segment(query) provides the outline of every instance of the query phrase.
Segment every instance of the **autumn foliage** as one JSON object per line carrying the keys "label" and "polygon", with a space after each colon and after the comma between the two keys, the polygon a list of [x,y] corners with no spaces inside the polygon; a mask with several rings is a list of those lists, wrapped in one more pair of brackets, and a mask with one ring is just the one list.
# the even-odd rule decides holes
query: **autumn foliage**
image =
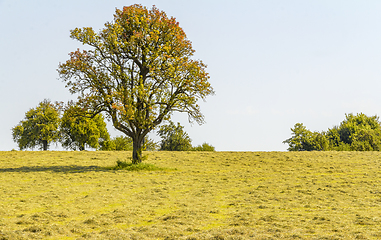
{"label": "autumn foliage", "polygon": [[106,23],[104,28],[97,33],[90,27],[78,28],[71,31],[71,38],[91,47],[91,50],[75,51],[69,54],[70,58],[64,63],[60,64],[58,69],[61,79],[65,82],[71,93],[79,95],[78,104],[88,111],[94,116],[98,113],[103,112],[111,119],[114,127],[133,139],[133,163],[141,162],[142,141],[146,135],[164,121],[168,120],[174,111],[187,113],[190,121],[194,121],[200,124],[204,123],[204,118],[197,103],[199,99],[205,100],[207,96],[214,93],[208,80],[209,76],[206,70],[206,65],[201,61],[191,59],[194,53],[191,42],[187,38],[185,33],[174,17],[168,17],[165,12],[161,11],[154,6],[149,10],[141,5],[134,5],[116,10],[113,21]]}

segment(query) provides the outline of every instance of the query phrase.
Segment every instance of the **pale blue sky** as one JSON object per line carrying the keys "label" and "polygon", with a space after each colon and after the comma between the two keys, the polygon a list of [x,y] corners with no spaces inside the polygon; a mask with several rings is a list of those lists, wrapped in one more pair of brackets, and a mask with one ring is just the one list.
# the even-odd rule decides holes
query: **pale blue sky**
{"label": "pale blue sky", "polygon": [[[207,123],[201,126],[188,124],[186,115],[175,114],[174,119],[184,125],[194,144],[209,142],[221,151],[284,151],[288,147],[281,142],[291,136],[290,127],[301,121],[311,130],[325,130],[340,123],[347,113],[363,112],[368,115],[381,115],[381,1],[308,1],[304,0],[220,1],[165,1],[115,1],[73,0],[59,1],[35,0],[0,0],[0,110],[2,114],[0,128],[0,150],[17,149],[17,145],[12,141],[11,128],[18,124],[27,110],[35,106],[46,97],[54,101],[66,101],[74,98],[59,79],[56,70],[59,63],[67,60],[69,52],[84,47],[79,43],[69,38],[69,31],[74,28],[90,26],[97,30],[101,29],[104,23],[112,20],[115,9],[138,3],[149,7],[155,5],[169,15],[177,18],[196,51],[195,57],[207,64],[211,83],[217,94],[208,98],[206,103],[201,104]],[[121,134],[110,129],[113,136]]]}

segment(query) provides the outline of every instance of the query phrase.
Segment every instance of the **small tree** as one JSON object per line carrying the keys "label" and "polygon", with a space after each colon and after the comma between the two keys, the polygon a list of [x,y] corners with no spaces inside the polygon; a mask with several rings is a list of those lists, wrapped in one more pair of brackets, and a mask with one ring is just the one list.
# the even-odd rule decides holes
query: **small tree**
{"label": "small tree", "polygon": [[50,100],[45,99],[35,108],[30,109],[25,115],[25,119],[21,121],[18,125],[12,128],[12,133],[13,139],[18,145],[21,150],[29,148],[33,149],[33,148],[37,146],[43,150],[47,150],[51,142],[56,142],[59,138],[59,124],[60,120],[59,105],[58,103],[54,104],[49,101]]}
{"label": "small tree", "polygon": [[86,115],[82,113],[82,109],[70,102],[67,107],[65,111],[61,120],[60,131],[61,135],[60,140],[64,148],[75,150],[85,150],[86,145],[92,148],[97,148],[100,146],[100,142],[107,141],[110,137],[103,117],[100,113],[92,118],[82,116]]}
{"label": "small tree", "polygon": [[94,115],[104,111],[111,120],[115,128],[133,139],[132,163],[138,163],[142,161],[143,141],[146,135],[166,120],[170,119],[171,114],[176,111],[187,113],[190,121],[195,121],[200,124],[204,123],[204,118],[197,103],[198,99],[204,99],[215,92],[208,81],[209,76],[206,70],[206,65],[201,61],[192,59],[194,52],[191,43],[175,18],[167,16],[165,12],[159,10],[155,7],[149,10],[138,4],[116,10],[113,21],[105,24],[105,28],[97,34],[91,27],[77,28],[71,31],[71,38],[90,46],[93,50],[83,51],[77,51],[70,53],[70,59],[64,63],[59,65],[58,71],[62,80],[66,82],[70,92],[79,94],[79,103]]}
{"label": "small tree", "polygon": [[184,127],[179,124],[181,123],[177,123],[177,127],[171,120],[168,125],[163,125],[158,132],[159,136],[162,138],[160,146],[160,150],[171,151],[188,151],[192,150],[192,146],[191,141],[192,141],[188,135],[184,130]]}
{"label": "small tree", "polygon": [[324,132],[322,133],[316,132],[312,132],[305,127],[302,123],[296,123],[293,128],[291,128],[292,133],[292,137],[282,142],[289,145],[288,151],[301,151],[324,150],[328,150],[329,146],[329,143],[326,137]]}

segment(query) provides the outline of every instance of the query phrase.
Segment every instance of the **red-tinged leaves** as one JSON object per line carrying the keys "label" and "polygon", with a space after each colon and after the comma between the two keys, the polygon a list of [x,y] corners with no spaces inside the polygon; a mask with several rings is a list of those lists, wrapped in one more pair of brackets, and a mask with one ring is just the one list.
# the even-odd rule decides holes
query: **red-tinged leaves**
{"label": "red-tinged leaves", "polygon": [[203,123],[203,116],[196,102],[215,92],[208,81],[209,76],[206,70],[206,65],[200,61],[192,60],[193,52],[192,45],[174,17],[169,17],[154,6],[149,10],[141,5],[136,4],[122,9],[116,9],[113,22],[106,23],[104,28],[97,34],[90,28],[74,29],[71,33],[71,37],[94,48],[88,51],[77,51],[70,53],[70,59],[65,63],[59,65],[58,71],[72,93],[78,93],[81,104],[88,103],[87,109],[91,109],[95,112],[106,112],[116,128],[133,138],[139,138],[155,128],[161,122],[170,118],[170,114],[175,111],[187,112],[191,120]]}

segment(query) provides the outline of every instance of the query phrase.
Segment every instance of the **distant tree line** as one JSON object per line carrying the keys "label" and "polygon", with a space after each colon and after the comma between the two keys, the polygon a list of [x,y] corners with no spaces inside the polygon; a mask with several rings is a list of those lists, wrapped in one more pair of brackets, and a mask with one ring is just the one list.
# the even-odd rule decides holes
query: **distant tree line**
{"label": "distant tree line", "polygon": [[[106,151],[132,151],[133,149],[133,139],[127,136],[117,136],[113,138],[102,142],[100,147],[99,150]],[[152,151],[158,150],[158,144],[147,136],[144,138],[143,145],[143,150]]]}
{"label": "distant tree line", "polygon": [[[38,148],[42,150],[48,150],[51,144],[60,142],[65,149],[85,151],[86,147],[104,151],[133,151],[133,141],[131,137],[125,136],[118,136],[111,139],[106,126],[103,115],[99,114],[89,117],[88,112],[73,102],[69,102],[65,105],[59,102],[54,103],[46,99],[39,103],[37,107],[33,108],[26,112],[25,117],[19,124],[12,129],[13,140],[18,144],[20,150]],[[176,125],[170,121],[168,125],[162,125],[158,133],[162,139],[160,142],[156,142],[146,136],[143,141],[143,150],[152,151],[158,150],[175,151],[214,151],[214,147],[206,143],[193,147],[191,144],[191,139],[180,124]]]}
{"label": "distant tree line", "polygon": [[[177,125],[171,121],[166,125],[162,125],[159,130],[157,134],[161,137],[161,141],[155,142],[147,137],[143,140],[143,149],[149,151],[159,150],[164,151],[215,151],[215,147],[205,142],[201,145],[196,146],[192,146],[192,141],[188,134],[184,131],[184,127],[177,123]],[[120,150],[127,151],[131,151],[133,148],[133,142],[131,138],[122,136],[119,136],[112,139],[102,142],[100,150],[109,151],[116,151]]]}
{"label": "distant tree line", "polygon": [[350,114],[346,114],[345,120],[344,120],[338,125],[325,131],[319,132],[313,132],[309,130],[301,123],[296,123],[292,129],[291,127],[292,137],[282,142],[289,145],[288,151],[315,151],[313,150],[322,151],[380,151],[381,147],[381,125],[378,116],[367,116],[362,113],[356,115]]}

